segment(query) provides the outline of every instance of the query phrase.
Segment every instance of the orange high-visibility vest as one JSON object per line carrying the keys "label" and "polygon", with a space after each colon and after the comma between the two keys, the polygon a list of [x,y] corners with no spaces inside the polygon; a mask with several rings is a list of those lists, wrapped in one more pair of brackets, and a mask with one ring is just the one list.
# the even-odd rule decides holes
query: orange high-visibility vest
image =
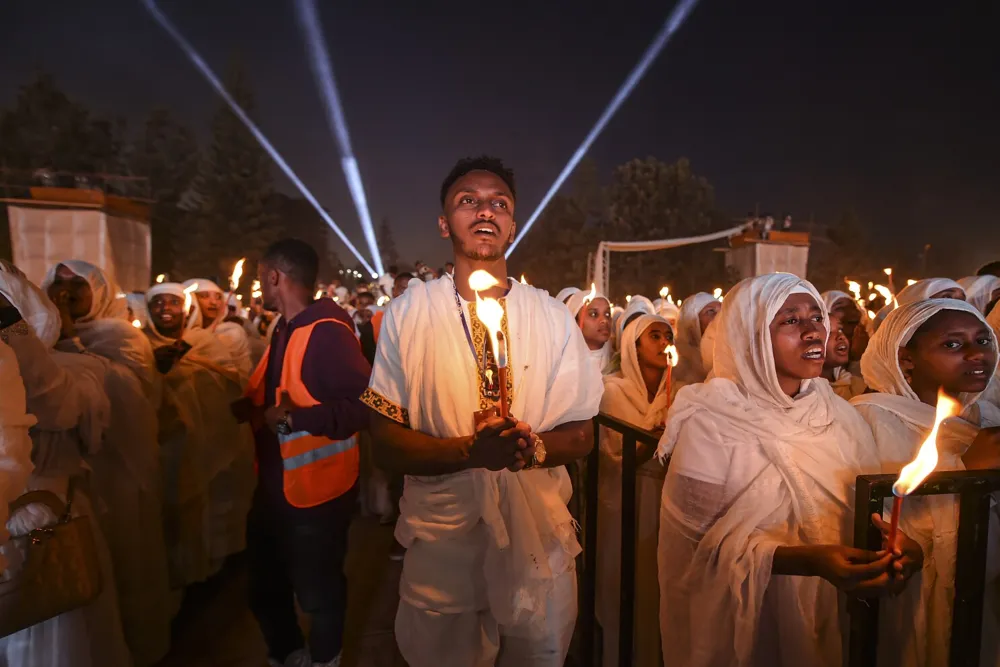
{"label": "orange high-visibility vest", "polygon": [[[359,476],[359,454],[357,433],[340,442],[300,430],[287,435],[277,434],[283,465],[283,487],[286,500],[294,507],[304,508],[316,506],[340,496],[352,488]],[[334,318],[322,319],[293,331],[287,344],[282,366],[280,383],[275,395],[276,405],[282,392],[286,392],[296,407],[310,407],[320,404],[309,392],[301,378],[301,370],[313,327],[322,322],[335,322],[355,333],[344,323]],[[268,347],[251,378],[246,393],[257,407],[265,404],[265,379],[270,349]]]}

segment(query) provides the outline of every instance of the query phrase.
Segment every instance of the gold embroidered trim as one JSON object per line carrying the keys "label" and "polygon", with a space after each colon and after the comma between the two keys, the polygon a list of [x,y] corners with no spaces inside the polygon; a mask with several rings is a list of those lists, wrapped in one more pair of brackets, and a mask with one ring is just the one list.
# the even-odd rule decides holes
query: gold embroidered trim
{"label": "gold embroidered trim", "polygon": [[368,387],[360,397],[360,401],[378,413],[389,419],[407,427],[410,427],[408,410],[391,401],[372,389]]}
{"label": "gold embroidered trim", "polygon": [[[475,302],[470,302],[469,306],[471,325],[471,333],[477,356],[477,372],[479,391],[479,411],[495,408],[499,400],[499,396],[490,396],[486,389],[489,384],[496,385],[499,374],[491,346],[488,342],[488,331],[477,315]],[[513,391],[513,378],[510,369],[514,368],[505,297],[498,300],[504,313],[501,323],[501,327],[507,346],[507,393],[509,410],[514,400]],[[483,375],[483,354],[487,354],[485,367],[494,379],[494,383],[487,383]]]}
{"label": "gold embroidered trim", "polygon": [[10,326],[0,330],[0,338],[4,343],[8,343],[11,337],[16,336],[22,336],[30,334],[31,330],[28,324],[23,320],[21,320]]}

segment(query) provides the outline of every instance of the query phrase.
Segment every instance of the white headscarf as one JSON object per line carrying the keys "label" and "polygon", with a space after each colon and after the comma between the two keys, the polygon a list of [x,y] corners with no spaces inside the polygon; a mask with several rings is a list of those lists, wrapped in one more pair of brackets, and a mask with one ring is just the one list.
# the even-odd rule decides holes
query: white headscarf
{"label": "white headscarf", "polygon": [[712,373],[714,364],[714,350],[716,334],[716,323],[718,316],[715,317],[702,334],[701,340],[699,344],[699,349],[703,367],[706,374],[706,378],[712,377]]}
{"label": "white headscarf", "polygon": [[568,308],[574,319],[578,318],[579,313],[585,306],[594,301],[603,300],[607,302],[610,309],[610,300],[604,295],[598,292],[595,295],[592,300],[590,297],[590,291],[586,292],[578,290],[569,297],[566,303],[566,307]]}
{"label": "white headscarf", "polygon": [[964,288],[956,281],[946,278],[928,278],[916,282],[902,289],[896,296],[896,300],[900,306],[919,301],[930,299],[936,294],[943,291],[951,289],[962,289],[964,294]]}
{"label": "white headscarf", "polygon": [[866,327],[870,336],[874,335],[879,329],[888,315],[897,307],[895,303],[891,303],[885,305],[878,311],[873,319],[869,319]]}
{"label": "white headscarf", "polygon": [[652,404],[648,399],[648,392],[642,375],[636,347],[640,337],[653,323],[660,322],[670,325],[662,316],[645,314],[639,316],[624,328],[621,352],[621,373],[604,377],[605,392],[601,410],[610,411],[618,418],[648,430],[663,424],[668,401],[668,397],[665,391],[666,373],[664,372]]}
{"label": "white headscarf", "polygon": [[657,311],[652,302],[647,297],[633,294],[616,326],[616,340],[621,342],[624,327],[632,316],[637,313],[643,313],[649,315],[657,315]]}
{"label": "white headscarf", "polygon": [[101,269],[95,265],[81,260],[68,260],[53,266],[46,275],[43,285],[46,290],[54,282],[58,267],[63,266],[88,281],[92,295],[92,301],[89,313],[75,321],[76,331],[83,345],[89,352],[129,367],[140,379],[149,398],[156,404],[159,399],[158,379],[151,347],[148,340],[141,330],[134,327],[127,319],[128,309],[126,298],[121,297],[118,285]]}
{"label": "white headscarf", "polygon": [[[670,456],[684,427],[694,417],[710,422],[720,441],[738,447],[741,453],[728,462],[726,482],[718,492],[726,497],[724,512],[707,519],[680,472],[669,470],[663,493],[659,554],[661,569],[671,572],[671,581],[661,581],[661,600],[691,603],[690,631],[660,622],[665,641],[679,641],[681,654],[695,647],[718,646],[704,664],[751,664],[766,591],[772,588],[771,563],[775,548],[782,544],[847,544],[850,538],[855,476],[878,468],[870,430],[855,410],[834,394],[828,382],[818,379],[803,380],[794,399],[781,390],[776,371],[769,325],[790,295],[809,294],[820,307],[823,299],[811,284],[790,274],[771,274],[743,280],[729,292],[715,321],[714,377],[701,384],[688,385],[679,391],[671,407],[657,453],[661,460]],[[801,627],[804,640],[788,650],[811,659],[841,637],[820,626],[836,621],[834,589],[828,583],[806,578],[788,578],[773,592],[786,602],[783,623]],[[822,599],[824,608],[804,613],[803,608]],[[727,449],[712,450],[701,455],[725,457]],[[714,620],[723,626],[707,628]],[[683,446],[701,446],[692,440]]]}
{"label": "white headscarf", "polygon": [[673,372],[674,382],[685,384],[703,382],[706,378],[708,373],[702,359],[701,344],[703,337],[700,320],[700,314],[710,303],[718,303],[717,299],[709,293],[700,292],[689,296],[684,299],[677,318],[675,342],[678,354],[678,363]]}
{"label": "white headscarf", "polygon": [[565,303],[567,298],[581,291],[578,287],[566,287],[559,291],[555,298],[559,301]]}
{"label": "white headscarf", "polygon": [[829,290],[821,294],[823,302],[828,313],[832,310],[835,304],[842,299],[846,299],[854,303],[854,299],[852,295],[840,290]]}
{"label": "white headscarf", "polygon": [[60,338],[61,330],[61,319],[57,308],[48,297],[46,293],[30,282],[20,270],[0,259],[0,291],[20,313],[22,318],[34,331],[46,348],[52,348]]}
{"label": "white headscarf", "polygon": [[[871,340],[861,360],[861,370],[867,385],[880,394],[865,394],[854,399],[853,403],[873,402],[896,413],[906,421],[931,427],[935,413],[935,407],[923,404],[907,382],[898,362],[898,350],[908,344],[916,331],[932,317],[943,310],[953,310],[972,314],[985,325],[987,321],[977,309],[969,303],[952,299],[929,299],[908,304],[891,312]],[[968,408],[978,399],[980,394],[960,394],[959,400],[964,408]],[[997,341],[994,335],[992,347],[997,348]]]}
{"label": "white headscarf", "polygon": [[974,276],[959,279],[958,284],[965,290],[967,301],[984,314],[987,305],[991,302],[993,293],[1000,288],[1000,278],[990,275]]}
{"label": "white headscarf", "polygon": [[220,294],[224,294],[223,290],[215,283],[207,279],[198,278],[186,280],[183,284],[183,289],[188,289],[193,285],[197,285],[196,291],[192,296],[192,307],[186,323],[185,328],[190,329],[197,329],[202,328],[213,329],[224,320],[227,314],[227,304],[223,303],[220,308],[219,312],[212,323],[206,328],[203,323],[203,315],[201,310],[199,301],[196,297],[197,293],[203,293],[212,292]]}

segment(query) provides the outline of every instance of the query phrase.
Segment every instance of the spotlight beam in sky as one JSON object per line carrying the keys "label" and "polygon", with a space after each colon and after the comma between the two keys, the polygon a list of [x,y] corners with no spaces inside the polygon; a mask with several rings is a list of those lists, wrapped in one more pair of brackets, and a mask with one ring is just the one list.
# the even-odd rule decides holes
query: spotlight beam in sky
{"label": "spotlight beam in sky", "polygon": [[628,97],[675,32],[679,29],[699,0],[680,0],[653,41],[646,50],[639,62],[619,89],[592,129],[572,156],[538,206],[521,229],[519,234],[505,253],[508,258],[528,232],[547,205],[572,172],[622,104]]}
{"label": "spotlight beam in sky", "polygon": [[315,0],[296,0],[295,5],[297,21],[306,43],[311,69],[322,98],[330,128],[334,134],[340,151],[341,163],[362,227],[369,249],[379,274],[383,273],[381,258],[357,161],[354,156],[346,120],[333,72],[332,65],[323,35]]}
{"label": "spotlight beam in sky", "polygon": [[278,152],[240,106],[234,100],[220,80],[192,46],[169,19],[163,14],[153,0],[140,0],[147,10],[177,44],[245,126],[290,180],[364,267],[374,276],[376,272],[355,247]]}

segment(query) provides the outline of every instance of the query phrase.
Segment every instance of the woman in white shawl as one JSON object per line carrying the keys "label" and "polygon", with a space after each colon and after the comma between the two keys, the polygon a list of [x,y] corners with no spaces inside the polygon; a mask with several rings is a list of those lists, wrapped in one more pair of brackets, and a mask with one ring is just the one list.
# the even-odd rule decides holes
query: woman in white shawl
{"label": "woman in white shawl", "polygon": [[[830,333],[828,338],[822,377],[828,381],[837,395],[846,400],[865,392],[866,386],[859,370],[857,374],[851,373],[850,364],[852,345],[843,323],[844,314],[855,315],[848,307],[853,307],[853,300],[847,305],[837,292],[826,292],[823,296],[830,324]],[[854,333],[857,337],[862,329],[854,322]],[[867,337],[864,344],[867,346]]]}
{"label": "woman in white shawl", "polygon": [[660,621],[664,654],[672,664],[686,666],[841,666],[845,597],[837,589],[865,596],[888,591],[913,569],[912,543],[906,540],[907,556],[850,548],[855,476],[876,471],[878,464],[870,431],[854,409],[834,395],[828,383],[820,381],[828,323],[821,298],[810,283],[788,274],[771,274],[741,281],[728,295],[715,325],[714,376],[703,384],[685,386],[673,401],[657,453],[661,460],[671,457],[662,499],[659,549]]}
{"label": "woman in white shawl", "polygon": [[920,280],[902,289],[896,296],[895,302],[900,306],[930,299],[949,299],[966,300],[966,292],[959,283],[947,278],[929,278]]}
{"label": "woman in white shawl", "polygon": [[168,571],[162,525],[162,480],[157,415],[160,385],[153,363],[152,349],[146,337],[127,320],[127,306],[116,285],[100,268],[86,262],[70,259],[51,268],[42,285],[56,302],[65,295],[72,324],[57,348],[71,350],[78,345],[89,354],[81,358],[100,365],[105,391],[112,407],[102,450],[86,459],[92,470],[91,480],[101,524],[111,550],[127,642],[138,666],[150,665],[161,659],[169,648],[171,619],[177,605],[169,590]]}
{"label": "woman in white shawl", "polygon": [[[88,497],[84,457],[99,454],[110,418],[110,404],[103,390],[102,367],[89,364],[82,354],[51,351],[60,333],[60,316],[56,306],[15,267],[0,261],[0,306],[13,306],[21,315],[0,331],[0,338],[16,355],[27,400],[27,409],[38,422],[31,431],[33,469],[26,490],[48,490],[65,502],[73,480],[73,515],[93,518],[94,512]],[[103,590],[92,603],[0,639],[0,664],[24,667],[126,667],[132,664],[122,633],[112,561],[97,521],[91,523],[101,567]],[[46,505],[32,504],[13,513],[6,525],[11,535],[24,536],[34,529],[55,523],[57,518]],[[6,577],[16,577],[23,556],[11,542],[4,549],[4,559],[15,564],[4,573]],[[4,385],[4,401],[9,391],[15,401],[18,385]]]}
{"label": "woman in white shawl", "polygon": [[151,325],[146,329],[164,381],[164,399],[160,414],[160,440],[165,492],[166,535],[173,586],[180,587],[203,580],[217,572],[226,557],[245,548],[245,522],[255,485],[252,442],[230,413],[230,404],[242,396],[241,374],[230,351],[215,334],[203,328],[184,328],[189,314],[183,312],[185,294],[181,285],[174,283],[153,285],[147,293]]}
{"label": "woman in white shawl", "polygon": [[587,292],[578,291],[567,298],[566,305],[580,328],[590,353],[590,360],[599,372],[603,372],[611,358],[612,345],[610,340],[611,336],[611,304],[607,297],[595,291]]}
{"label": "woman in white shawl", "polygon": [[975,307],[982,313],[986,313],[987,306],[996,299],[1000,297],[1000,278],[990,275],[984,275],[982,276],[973,276],[960,279],[957,283],[962,287],[966,294],[967,301]]}
{"label": "woman in white shawl", "polygon": [[[647,430],[662,430],[668,402],[665,383],[667,363],[665,347],[674,341],[669,323],[661,316],[640,314],[624,328],[621,372],[605,376],[601,412]],[[640,446],[637,450],[637,512],[635,664],[640,667],[657,667],[661,664],[659,628],[657,623],[659,604],[656,552],[659,506],[666,469],[659,461],[653,460],[654,449]],[[617,432],[602,427],[598,527],[599,534],[597,615],[603,629],[604,667],[617,666],[619,639],[618,627],[620,592],[622,437]]]}
{"label": "woman in white shawl", "polygon": [[867,313],[859,307],[853,297],[848,293],[838,290],[830,290],[822,293],[823,302],[830,317],[838,319],[842,329],[850,344],[850,359],[847,369],[852,375],[860,376],[860,359],[868,345],[869,335],[869,319]]}
{"label": "woman in white shawl", "polygon": [[227,322],[228,306],[225,302],[225,294],[218,285],[207,279],[199,278],[186,281],[182,284],[186,289],[197,284],[190,314],[186,325],[188,329],[204,329],[214,333],[228,348],[240,373],[242,387],[246,387],[253,369],[251,365],[251,350],[248,336],[242,325],[235,322]]}
{"label": "woman in white shawl", "polygon": [[711,294],[699,292],[684,299],[677,318],[676,339],[678,362],[673,374],[674,394],[684,385],[704,382],[708,374],[702,359],[700,348],[704,333],[719,312],[722,304]]}
{"label": "woman in white shawl", "polygon": [[[884,473],[896,474],[913,458],[934,424],[938,387],[962,404],[961,416],[944,421],[938,433],[939,471],[1000,467],[997,444],[1000,422],[1000,409],[978,400],[997,369],[997,342],[981,314],[971,305],[961,301],[933,299],[901,306],[885,319],[862,360],[862,370],[869,386],[879,392],[856,397],[852,402],[872,428]],[[958,499],[952,495],[908,498],[901,516],[900,527],[920,543],[926,555],[921,576],[900,597],[886,602],[880,613],[880,667],[944,667],[948,664],[954,596],[958,518]],[[997,555],[999,521],[994,507],[991,522],[981,665],[997,665],[1000,631],[997,620],[999,571]]]}

